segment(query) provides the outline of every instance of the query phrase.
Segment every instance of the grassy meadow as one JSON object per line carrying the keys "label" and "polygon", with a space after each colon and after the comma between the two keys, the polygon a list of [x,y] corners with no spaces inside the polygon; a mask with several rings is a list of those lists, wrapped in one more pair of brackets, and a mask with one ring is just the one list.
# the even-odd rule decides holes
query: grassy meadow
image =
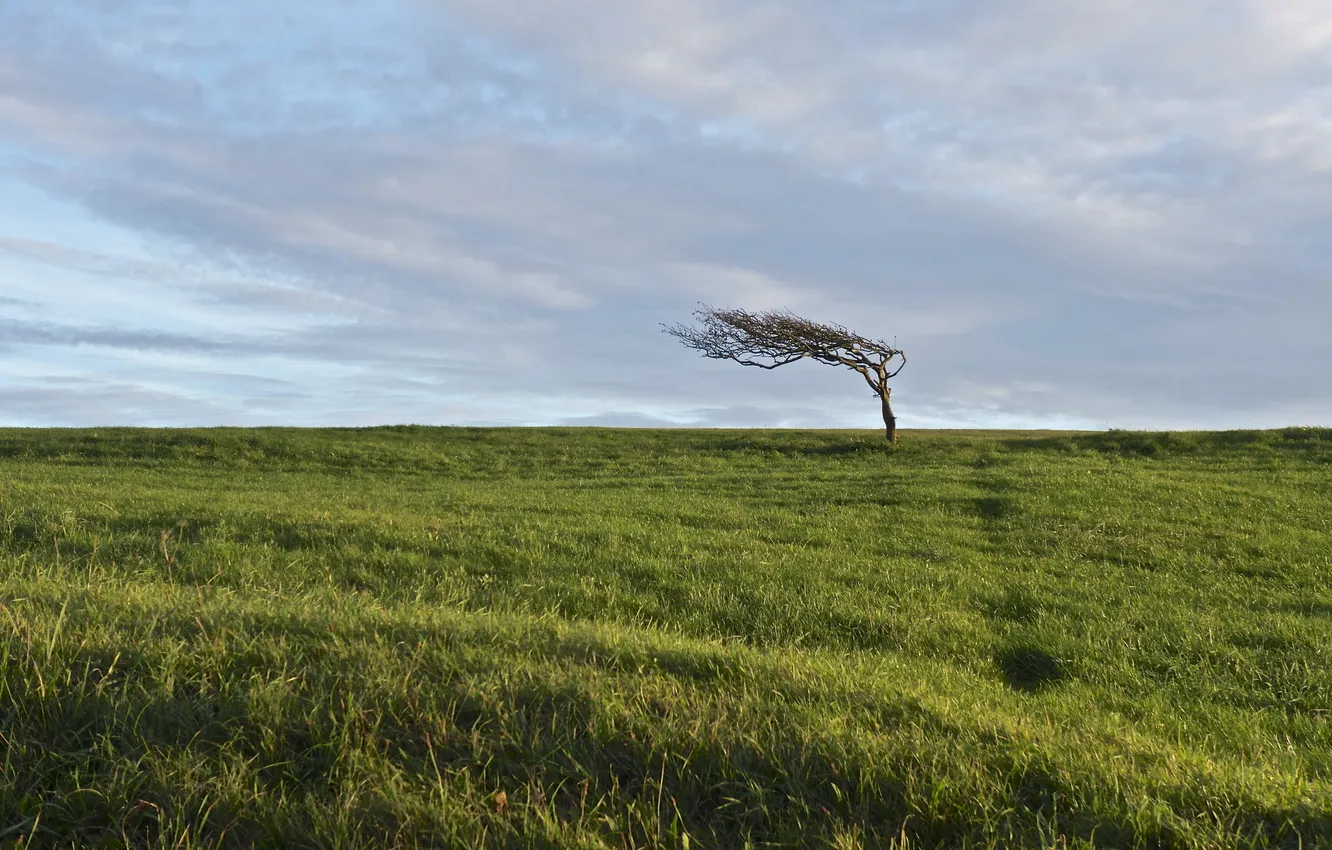
{"label": "grassy meadow", "polygon": [[1332,847],[1332,429],[1202,433],[905,432],[895,448],[873,432],[402,428],[358,430],[0,430],[0,842],[21,846],[558,847]]}

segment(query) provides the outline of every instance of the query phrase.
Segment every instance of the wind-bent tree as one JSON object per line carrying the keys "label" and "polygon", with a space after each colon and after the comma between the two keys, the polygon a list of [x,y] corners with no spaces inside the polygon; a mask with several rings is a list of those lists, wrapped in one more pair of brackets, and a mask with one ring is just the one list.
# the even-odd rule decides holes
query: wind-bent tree
{"label": "wind-bent tree", "polygon": [[887,438],[897,442],[896,419],[891,408],[888,381],[899,373],[907,361],[904,352],[882,341],[861,336],[840,325],[818,323],[799,317],[786,310],[753,313],[740,309],[716,309],[705,306],[693,313],[700,326],[675,325],[663,327],[664,331],[709,358],[733,360],[741,364],[770,370],[807,358],[824,364],[845,366],[861,374],[881,403]]}

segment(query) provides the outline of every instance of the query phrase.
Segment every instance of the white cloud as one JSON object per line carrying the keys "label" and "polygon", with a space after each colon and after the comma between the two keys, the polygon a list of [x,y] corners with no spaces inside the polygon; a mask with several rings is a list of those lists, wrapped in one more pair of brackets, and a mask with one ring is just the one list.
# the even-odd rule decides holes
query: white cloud
{"label": "white cloud", "polygon": [[[950,192],[995,195],[1019,208],[1072,219],[1078,226],[1129,231],[1126,240],[1167,241],[1176,233],[1249,230],[1224,195],[1229,174],[1281,159],[1284,166],[1323,170],[1332,144],[1332,54],[1327,35],[1332,17],[1325,4],[1100,2],[1072,4],[1027,0],[980,4],[809,3],[753,4],[722,0],[627,4],[596,0],[551,5],[535,0],[502,4],[441,0],[437,6],[489,28],[590,86],[655,101],[697,123],[742,127],[777,149],[799,151],[821,164]],[[1140,185],[1141,157],[1176,146],[1181,136],[1196,139],[1201,158],[1215,161],[1215,173],[1198,175],[1208,185],[1207,200]]]}
{"label": "white cloud", "polygon": [[[0,196],[0,278],[22,279],[0,308],[45,327],[44,351],[93,329],[105,345],[153,326],[204,343],[283,334],[275,361],[237,371],[221,350],[169,379],[172,387],[205,386],[224,374],[296,376],[314,362],[343,375],[299,397],[314,418],[396,409],[474,420],[536,414],[548,421],[619,411],[659,418],[738,421],[798,394],[835,425],[862,414],[852,387],[816,370],[764,377],[694,360],[657,334],[657,323],[684,320],[696,302],[794,309],[901,341],[913,357],[899,395],[936,419],[1027,421],[1179,422],[1250,415],[1229,385],[1241,377],[1276,410],[1316,411],[1330,392],[1325,335],[1313,325],[1332,308],[1326,273],[1332,210],[1332,12],[1322,3],[1001,0],[937,3],[687,0],[669,2],[424,0],[313,4],[276,12],[256,4],[70,6],[15,0],[0,10],[0,185],[24,188]],[[81,210],[83,228],[23,219],[33,187]],[[134,235],[134,246],[80,243],[96,226]],[[1261,355],[1216,372],[1238,338]],[[217,409],[257,411],[230,382]],[[58,298],[102,313],[101,325],[55,307]],[[114,386],[135,386],[131,362]]]}

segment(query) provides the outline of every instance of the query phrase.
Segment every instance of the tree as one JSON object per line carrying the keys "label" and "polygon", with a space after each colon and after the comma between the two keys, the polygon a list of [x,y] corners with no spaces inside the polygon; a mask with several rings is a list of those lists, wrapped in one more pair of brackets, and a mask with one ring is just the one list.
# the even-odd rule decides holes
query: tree
{"label": "tree", "polygon": [[904,352],[882,341],[861,336],[840,325],[817,323],[782,310],[753,313],[740,309],[716,309],[703,305],[694,315],[700,326],[675,325],[662,327],[664,331],[709,358],[733,360],[743,365],[771,369],[808,358],[824,364],[844,366],[860,373],[880,401],[888,440],[897,442],[896,419],[891,408],[888,381],[900,372],[906,361]]}

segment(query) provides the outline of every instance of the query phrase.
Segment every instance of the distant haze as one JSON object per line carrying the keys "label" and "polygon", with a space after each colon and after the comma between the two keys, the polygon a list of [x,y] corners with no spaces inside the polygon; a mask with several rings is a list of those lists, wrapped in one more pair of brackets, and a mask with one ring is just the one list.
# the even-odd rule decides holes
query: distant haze
{"label": "distant haze", "polygon": [[659,324],[686,320],[697,305],[782,308],[896,342],[910,357],[892,394],[902,427],[1217,428],[1332,423],[1332,7],[1324,0],[950,1],[323,0],[194,2],[5,0],[0,5],[0,425],[457,423],[879,427],[877,405],[857,374],[803,363],[768,372],[703,359],[660,332]]}

